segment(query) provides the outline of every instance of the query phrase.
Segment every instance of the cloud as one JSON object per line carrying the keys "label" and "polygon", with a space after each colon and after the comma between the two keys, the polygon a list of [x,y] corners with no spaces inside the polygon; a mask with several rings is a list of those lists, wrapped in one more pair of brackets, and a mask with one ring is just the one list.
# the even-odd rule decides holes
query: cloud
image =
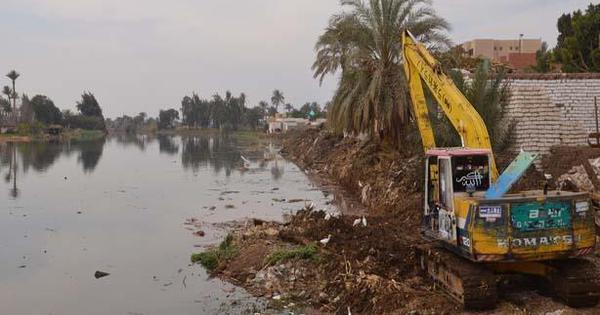
{"label": "cloud", "polygon": [[[182,96],[195,91],[206,97],[229,89],[236,93],[245,92],[252,105],[263,99],[268,100],[273,89],[283,89],[287,100],[297,105],[310,101],[326,102],[332,96],[336,83],[335,78],[328,79],[322,88],[313,78],[310,68],[314,58],[313,45],[332,14],[341,11],[337,0],[47,0],[3,0],[3,9],[0,13],[0,36],[6,44],[0,52],[0,73],[15,68],[23,74],[17,87],[30,94],[45,93],[62,108],[73,108],[82,91],[89,90],[96,94],[109,116],[145,111],[154,116],[159,109],[169,107],[178,108]],[[588,0],[506,0],[500,1],[478,0],[436,0],[433,5],[453,26],[452,37],[458,42],[477,37],[515,37],[522,32],[528,37],[540,37],[552,43],[556,37],[556,19],[560,14],[587,6]]]}

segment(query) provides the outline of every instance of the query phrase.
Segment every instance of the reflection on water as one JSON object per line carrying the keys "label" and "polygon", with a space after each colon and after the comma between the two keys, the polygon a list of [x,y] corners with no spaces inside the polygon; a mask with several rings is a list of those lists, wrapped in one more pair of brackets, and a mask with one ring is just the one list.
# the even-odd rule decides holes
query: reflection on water
{"label": "reflection on water", "polygon": [[179,151],[179,146],[176,142],[175,136],[170,136],[164,135],[166,136],[160,136],[158,137],[159,147],[160,153],[162,153],[170,155],[175,155],[180,152]]}
{"label": "reflection on water", "polygon": [[69,156],[77,154],[77,160],[85,173],[89,173],[93,172],[102,157],[103,148],[106,141],[103,137],[102,139],[78,142],[74,141],[62,143],[43,143],[39,142],[25,143],[0,143],[0,172],[5,172],[4,178],[6,182],[12,181],[11,195],[14,199],[19,196],[18,179],[18,170],[25,174],[31,171],[39,173],[45,172],[62,156]]}
{"label": "reflection on water", "polygon": [[[114,136],[96,141],[59,143],[0,143],[0,280],[0,314],[233,314],[262,312],[262,301],[251,298],[248,294],[216,279],[210,279],[200,266],[190,264],[190,254],[208,245],[218,243],[227,233],[223,223],[253,218],[277,220],[311,202],[319,209],[334,208],[333,199],[314,186],[301,170],[278,155],[277,145],[254,139],[231,135],[206,134],[198,136]],[[205,237],[194,236],[183,223],[190,218],[201,220]],[[97,270],[108,272],[110,276],[100,279],[92,277]],[[242,162],[242,154],[249,162]]]}
{"label": "reflection on water", "polygon": [[[124,147],[131,147],[136,148],[143,152],[150,145],[157,141],[160,153],[172,156],[179,155],[181,146],[181,162],[184,169],[196,172],[205,168],[212,168],[215,173],[219,173],[223,171],[226,176],[231,176],[233,170],[238,170],[242,167],[241,155],[239,151],[240,144],[237,138],[233,136],[221,135],[217,136],[211,135],[190,136],[182,137],[170,135],[161,135],[155,136],[118,134],[111,137],[107,140],[103,138],[98,140],[45,143],[41,142],[21,143],[0,143],[0,172],[4,173],[5,182],[12,182],[11,194],[14,198],[18,197],[18,172],[27,173],[32,170],[38,173],[46,172],[60,157],[69,157],[77,153],[77,160],[85,173],[93,173],[101,160],[104,147],[107,142],[114,142]],[[266,149],[257,147],[255,152],[250,151],[244,154],[249,155],[250,159],[257,162],[260,169],[269,168],[273,179],[281,179],[284,173],[284,167],[272,143]]]}

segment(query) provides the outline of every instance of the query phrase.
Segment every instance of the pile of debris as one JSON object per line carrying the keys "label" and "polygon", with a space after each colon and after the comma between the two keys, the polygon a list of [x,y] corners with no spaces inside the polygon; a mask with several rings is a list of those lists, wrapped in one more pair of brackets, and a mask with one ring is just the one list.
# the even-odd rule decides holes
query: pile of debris
{"label": "pile of debris", "polygon": [[600,149],[587,147],[555,147],[551,149],[551,154],[543,158],[542,165],[545,173],[551,174],[557,181],[557,185],[567,190],[571,190],[593,192],[600,191]]}
{"label": "pile of debris", "polygon": [[[455,313],[460,307],[433,288],[433,284],[419,275],[412,246],[421,241],[417,235],[406,232],[398,218],[377,216],[364,219],[365,224],[356,224],[357,217],[339,216],[329,216],[323,211],[302,210],[292,217],[290,222],[284,224],[254,220],[250,225],[236,230],[231,235],[236,254],[220,261],[213,274],[243,287],[254,295],[268,298],[283,307],[304,310],[308,307],[319,312],[347,314],[348,310],[356,314],[410,313],[414,311],[421,313]],[[299,256],[287,253],[305,253]],[[304,251],[305,247],[313,250]]]}
{"label": "pile of debris", "polygon": [[422,158],[414,152],[409,150],[401,152],[395,148],[375,140],[368,140],[351,137],[343,138],[335,135],[326,130],[313,130],[304,131],[300,133],[289,133],[283,141],[283,149],[282,153],[312,175],[324,178],[324,181],[333,180],[358,198],[368,208],[371,215],[392,214],[402,217],[404,227],[410,230],[417,227],[420,220],[423,173],[422,168]]}
{"label": "pile of debris", "polygon": [[[235,227],[230,235],[211,257],[217,258],[211,273],[242,287],[256,296],[267,298],[278,306],[307,313],[362,314],[459,314],[461,308],[419,273],[413,247],[424,242],[419,235],[421,212],[422,157],[418,152],[401,152],[376,141],[338,137],[325,130],[310,129],[299,133],[288,133],[284,139],[284,154],[313,176],[326,182],[334,181],[359,198],[369,209],[369,215],[365,218],[339,214],[335,215],[319,211],[303,210],[290,217],[287,223],[265,222],[257,220]],[[599,189],[598,178],[600,174],[600,150],[585,148],[559,148],[541,161],[545,170],[561,182],[570,182],[578,189],[589,189],[591,181],[595,191]],[[571,314],[575,311],[538,294],[531,288],[512,288],[500,292],[503,299],[495,313],[502,314],[521,314],[555,312],[559,314]],[[540,189],[545,181],[543,174],[532,168],[517,185],[521,189]],[[499,158],[499,165],[509,164],[513,157]],[[583,177],[584,173],[590,178],[588,183]],[[590,309],[589,314],[595,313],[598,309]]]}
{"label": "pile of debris", "polygon": [[[397,216],[374,216],[365,218],[366,226],[362,223],[363,219],[354,216],[330,215],[322,211],[301,210],[286,223],[267,222],[255,220],[237,226],[220,246],[216,248],[233,254],[222,256],[210,274],[242,287],[255,296],[266,298],[274,309],[286,309],[294,313],[318,314],[458,314],[463,312],[460,306],[438,289],[418,269],[413,247],[423,242],[419,236],[406,230]],[[498,306],[494,314],[575,314],[596,314],[599,308],[580,310],[570,309],[549,297],[538,295],[533,287],[508,285],[500,292],[503,300]]]}

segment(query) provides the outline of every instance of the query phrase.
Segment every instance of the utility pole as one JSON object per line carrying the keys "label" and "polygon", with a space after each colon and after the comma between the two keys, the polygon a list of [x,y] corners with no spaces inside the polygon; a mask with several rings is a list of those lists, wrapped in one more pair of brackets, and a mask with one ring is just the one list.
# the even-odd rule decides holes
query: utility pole
{"label": "utility pole", "polygon": [[520,34],[519,37],[519,54],[522,54],[522,50],[523,40],[524,34]]}

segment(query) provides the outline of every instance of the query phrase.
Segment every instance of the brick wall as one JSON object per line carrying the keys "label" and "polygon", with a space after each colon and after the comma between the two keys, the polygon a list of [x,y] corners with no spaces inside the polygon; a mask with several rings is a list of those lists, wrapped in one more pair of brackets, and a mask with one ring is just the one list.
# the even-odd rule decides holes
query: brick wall
{"label": "brick wall", "polygon": [[587,145],[588,134],[596,131],[594,96],[600,97],[600,74],[518,74],[510,76],[511,95],[507,111],[508,116],[516,122],[516,133],[515,150],[523,150],[546,154],[553,145]]}

